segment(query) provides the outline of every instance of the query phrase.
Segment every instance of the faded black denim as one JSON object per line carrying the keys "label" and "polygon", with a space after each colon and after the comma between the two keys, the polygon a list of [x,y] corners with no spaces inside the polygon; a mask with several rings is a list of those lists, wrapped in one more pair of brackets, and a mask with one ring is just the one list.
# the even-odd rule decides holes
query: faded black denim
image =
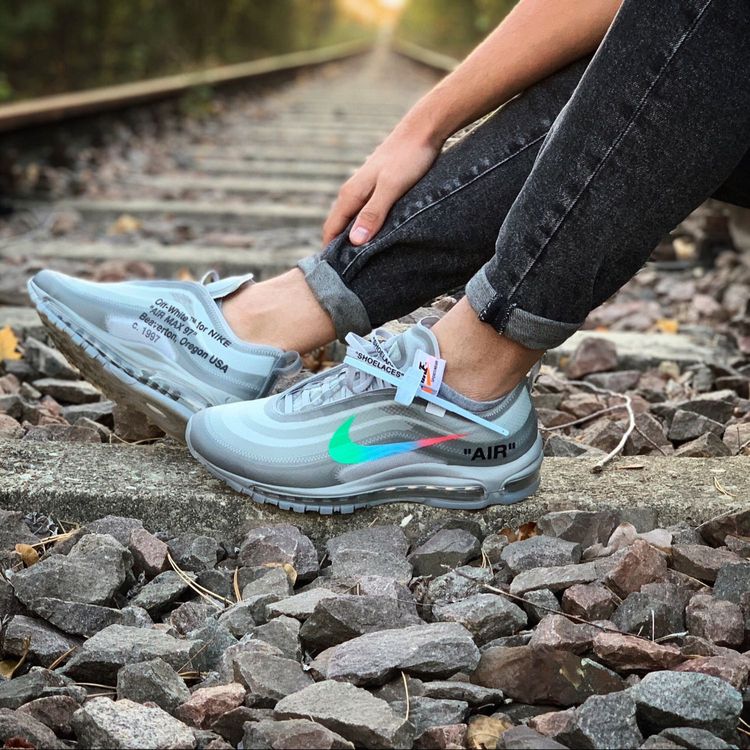
{"label": "faded black denim", "polygon": [[362,334],[385,321],[404,314],[440,294],[463,286],[478,317],[508,337],[534,350],[559,345],[581,325],[588,313],[620,288],[641,267],[660,238],[709,196],[750,206],[750,0],[626,0],[594,57],[574,64],[530,88],[441,155],[427,175],[394,206],[383,228],[372,241],[358,248],[347,242],[348,229],[320,254],[299,263],[315,295],[332,317],[340,337],[351,329]]}

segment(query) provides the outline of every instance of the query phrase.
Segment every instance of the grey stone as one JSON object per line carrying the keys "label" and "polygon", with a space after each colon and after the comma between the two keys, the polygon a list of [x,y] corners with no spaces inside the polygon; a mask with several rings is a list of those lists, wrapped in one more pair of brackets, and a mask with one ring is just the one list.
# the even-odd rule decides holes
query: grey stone
{"label": "grey stone", "polygon": [[299,661],[302,655],[300,641],[300,622],[293,618],[285,616],[279,616],[264,624],[250,630],[253,637],[278,648],[286,658]]}
{"label": "grey stone", "polygon": [[167,569],[169,549],[165,543],[143,528],[136,528],[131,531],[127,545],[133,555],[134,565],[134,570],[136,574],[144,573],[147,578],[152,578]]}
{"label": "grey stone", "polygon": [[731,455],[731,451],[721,439],[711,432],[708,432],[695,439],[685,443],[675,450],[674,456],[679,457],[706,458],[726,456]]}
{"label": "grey stone", "polygon": [[634,526],[637,533],[646,533],[656,528],[658,524],[658,515],[655,509],[649,506],[636,506],[631,508],[622,508],[617,513],[619,523],[629,523]]}
{"label": "grey stone", "polygon": [[436,621],[460,623],[469,631],[477,644],[482,645],[494,639],[514,634],[527,625],[527,616],[522,609],[505,598],[496,594],[485,593],[474,595],[460,602],[433,606],[432,615]]}
{"label": "grey stone", "polygon": [[398,601],[401,606],[415,613],[417,612],[416,602],[413,594],[408,587],[392,578],[375,575],[368,575],[359,579],[356,589],[361,596],[372,596],[389,598]]}
{"label": "grey stone", "polygon": [[215,617],[221,610],[221,604],[214,605],[204,600],[191,600],[181,604],[175,609],[170,612],[166,620],[179,635],[184,635],[203,626],[209,618]]}
{"label": "grey stone", "polygon": [[199,628],[188,633],[187,639],[194,642],[198,642],[200,646],[190,660],[190,669],[201,672],[209,672],[217,669],[226,650],[233,646],[237,645],[238,641],[225,625],[213,619],[209,619]]}
{"label": "grey stone", "polygon": [[64,654],[79,645],[80,641],[67,635],[43,621],[22,615],[15,615],[8,624],[0,641],[3,650],[7,655],[19,657],[26,653],[28,645],[28,653],[31,659],[47,667]]}
{"label": "grey stone", "polygon": [[497,746],[498,750],[565,750],[566,746],[561,744],[552,738],[546,737],[528,726],[521,725],[512,727],[502,733],[498,741]]}
{"label": "grey stone", "polygon": [[712,596],[703,594],[697,594],[692,597],[686,608],[686,621],[687,627],[691,634],[704,638],[720,646],[738,648],[742,645],[745,635],[745,625],[743,612],[739,605],[723,599],[717,599]]}
{"label": "grey stone", "polygon": [[698,414],[723,424],[731,417],[734,409],[734,405],[737,400],[737,394],[730,390],[726,389],[725,390],[717,391],[701,394],[687,401],[679,402],[678,408]]}
{"label": "grey stone", "polygon": [[462,566],[430,581],[428,585],[425,600],[428,605],[448,604],[459,601],[473,595],[485,592],[482,584],[492,584],[493,576],[491,569],[466,566]]}
{"label": "grey stone", "polygon": [[127,606],[120,610],[123,618],[121,624],[132,627],[151,628],[154,623],[147,611],[139,607]]}
{"label": "grey stone", "polygon": [[504,697],[502,691],[477,685],[467,682],[454,680],[441,681],[437,680],[423,683],[423,695],[428,698],[443,699],[466,702],[470,707],[485,706],[502,703]]}
{"label": "grey stone", "polygon": [[[551,434],[544,443],[544,453],[545,457],[566,458],[587,457],[595,454],[604,455],[604,451],[558,434]],[[570,418],[565,421],[571,421]]]}
{"label": "grey stone", "polygon": [[[468,712],[468,705],[465,701],[418,696],[410,698],[408,706],[409,722],[414,726],[415,734],[418,736],[431,727],[458,724],[464,723]],[[390,704],[391,708],[396,714],[406,716],[407,710],[407,705],[405,701],[397,701]]]}
{"label": "grey stone", "polygon": [[181,569],[196,572],[214,568],[218,562],[221,551],[221,547],[213,537],[191,533],[185,533],[169,540],[168,545],[177,564]]}
{"label": "grey stone", "polygon": [[89,533],[109,535],[113,537],[122,545],[127,547],[130,541],[132,531],[143,527],[142,521],[136,518],[108,515],[87,524],[86,529]]}
{"label": "grey stone", "polygon": [[549,589],[540,589],[531,591],[524,595],[524,599],[523,608],[527,615],[529,625],[534,626],[542,619],[549,614],[560,611],[560,604],[556,596]]}
{"label": "grey stone", "polygon": [[113,624],[125,624],[121,610],[84,603],[64,601],[60,599],[42,597],[33,601],[33,611],[60,630],[68,634],[89,637],[106,627]]}
{"label": "grey stone", "polygon": [[611,620],[621,631],[645,636],[651,638],[660,638],[666,635],[682,631],[684,627],[684,608],[676,609],[665,602],[645,593],[633,592],[626,597],[611,616]]}
{"label": "grey stone", "polygon": [[414,568],[414,576],[431,576],[435,577],[443,575],[447,570],[461,566],[480,555],[481,547],[479,540],[474,535],[463,529],[442,529],[432,536],[423,544],[413,551],[408,558]]}
{"label": "grey stone", "polygon": [[560,566],[580,563],[582,549],[580,544],[555,537],[540,535],[509,544],[503,551],[501,557],[514,575],[522,571],[542,567]]}
{"label": "grey stone", "polygon": [[[243,705],[225,712],[211,726],[211,731],[216,733],[225,739],[232,748],[236,748],[243,739],[245,724],[250,722],[255,726],[260,721],[269,721],[273,712],[269,709],[259,709],[249,708]],[[247,750],[251,750],[255,743],[246,746]],[[269,714],[260,718],[260,712]]]}
{"label": "grey stone", "polygon": [[321,572],[327,578],[348,582],[348,587],[357,583],[365,575],[376,575],[393,579],[402,584],[408,583],[413,576],[412,564],[403,557],[386,552],[380,553],[367,550],[341,549],[332,564]]}
{"label": "grey stone", "polygon": [[617,518],[614,512],[606,510],[596,511],[569,510],[546,513],[538,521],[538,529],[542,535],[557,537],[564,540],[578,543],[584,549],[596,543],[606,544],[617,524]]}
{"label": "grey stone", "polygon": [[310,539],[303,535],[297,527],[285,523],[273,526],[264,526],[253,529],[246,535],[240,548],[238,559],[243,566],[258,566],[267,563],[290,563],[297,573],[299,583],[305,583],[318,575],[318,560],[316,551]]}
{"label": "grey stone", "polygon": [[[167,571],[160,574],[146,584],[130,602],[130,606],[136,606],[146,610],[151,617],[159,617],[170,609],[190,588],[183,578],[174,571]],[[194,574],[185,573],[191,580],[195,579]]]}
{"label": "grey stone", "polygon": [[257,624],[255,616],[257,613],[257,603],[254,599],[249,601],[242,601],[234,604],[220,614],[218,621],[237,639],[241,638],[251,631]]}
{"label": "grey stone", "polygon": [[567,738],[573,747],[593,750],[604,748],[636,748],[644,741],[636,720],[636,708],[635,701],[625,690],[602,696],[596,695],[587,698],[578,710],[574,730]]}
{"label": "grey stone", "polygon": [[38,373],[48,377],[75,380],[81,376],[76,369],[71,366],[59,351],[29,335],[24,342],[24,357],[29,365]]}
{"label": "grey stone", "polygon": [[717,549],[703,545],[674,545],[672,549],[672,567],[678,571],[708,583],[713,583],[720,568],[726,565],[743,562],[742,558],[727,549]]}
{"label": "grey stone", "polygon": [[157,630],[117,625],[111,625],[84,642],[63,668],[65,674],[80,680],[92,679],[96,681],[114,680],[117,672],[125,665],[160,658],[167,662],[171,667],[178,671],[188,663],[201,644],[195,641],[178,639]]}
{"label": "grey stone", "polygon": [[44,597],[97,605],[106,605],[124,583],[132,565],[132,558],[129,551],[112,537],[107,535],[89,534],[82,537],[67,556],[52,555],[16,574],[13,580],[16,596],[28,606],[32,606],[35,599]]}
{"label": "grey stone", "polygon": [[36,699],[24,705],[18,709],[18,713],[28,716],[46,726],[59,736],[71,739],[73,733],[71,724],[73,715],[82,703],[67,695],[53,695]]}
{"label": "grey stone", "polygon": [[338,596],[332,592],[325,589],[319,588],[303,592],[287,598],[281,601],[274,603],[268,605],[269,618],[280,615],[286,615],[297,619],[303,621],[312,614],[318,602],[326,598]]}
{"label": "grey stone", "polygon": [[611,568],[611,557],[589,562],[571,565],[535,568],[518,574],[513,580],[510,587],[510,593],[521,596],[530,591],[545,588],[555,592],[563,591],[573,585],[590,583],[602,577]]}
{"label": "grey stone", "polygon": [[14,549],[16,544],[33,544],[38,542],[39,538],[33,534],[23,520],[23,514],[19,512],[0,509],[0,554]]}
{"label": "grey stone", "polygon": [[682,442],[695,439],[707,433],[712,433],[718,437],[721,437],[724,431],[724,425],[699,414],[682,409],[678,409],[673,417],[668,434],[669,439],[676,442]]}
{"label": "grey stone", "polygon": [[256,651],[239,654],[234,661],[234,679],[246,687],[249,692],[245,704],[260,707],[273,707],[277,701],[314,683],[312,677],[303,670],[299,662],[281,657]]}
{"label": "grey stone", "polygon": [[674,742],[678,746],[684,748],[693,748],[703,750],[729,750],[737,745],[731,745],[715,735],[705,730],[687,727],[667,728],[655,736]]}
{"label": "grey stone", "polygon": [[81,419],[89,420],[94,423],[112,429],[114,426],[113,412],[115,405],[114,401],[104,400],[98,402],[74,405],[64,406],[62,410],[63,417],[72,424],[76,423]]}
{"label": "grey stone", "polygon": [[82,404],[101,400],[102,394],[96,387],[86,381],[78,380],[67,380],[59,378],[44,378],[33,381],[33,386],[43,394],[50,396],[57,401],[72,404]]}
{"label": "grey stone", "polygon": [[107,748],[127,750],[131,748],[148,748],[161,749],[186,748],[191,750],[197,745],[192,731],[184,724],[171,716],[158,706],[143,706],[126,699],[114,702],[106,698],[94,698],[87,702],[73,717],[73,724],[79,744],[83,747],[94,748]]}
{"label": "grey stone", "polygon": [[695,673],[666,671],[648,673],[630,692],[636,703],[638,723],[644,733],[653,734],[670,727],[690,727],[707,730],[730,742],[734,739],[735,729],[743,706],[741,694],[726,682],[716,677]]}
{"label": "grey stone", "polygon": [[35,667],[26,674],[4,682],[0,682],[0,709],[6,709],[15,710],[24,704],[41,697],[45,689],[53,687],[65,687],[70,681],[61,675],[43,668]]}
{"label": "grey stone", "polygon": [[339,554],[345,550],[363,551],[378,554],[389,554],[395,557],[405,557],[408,550],[409,544],[402,529],[398,526],[374,526],[354,530],[337,535],[326,542],[326,550],[330,559],[334,562]]}
{"label": "grey stone", "polygon": [[[63,749],[67,746],[56,737],[54,732],[46,726],[32,717],[19,712],[8,709],[0,709],[0,741],[3,745],[11,739],[20,739],[30,743],[32,747],[53,750]],[[14,747],[10,743],[7,747]]]}
{"label": "grey stone", "polygon": [[169,713],[173,713],[178,706],[190,699],[190,692],[182,678],[178,675],[174,668],[161,659],[157,658],[149,661],[131,664],[127,664],[120,669],[117,675],[117,700],[128,699],[137,703],[153,702]]}
{"label": "grey stone", "polygon": [[226,648],[224,650],[220,656],[217,672],[221,680],[221,684],[232,682],[240,682],[235,676],[236,667],[239,659],[246,654],[252,654],[259,653],[283,658],[282,652],[274,646],[263,641],[258,640],[248,636]]}
{"label": "grey stone", "polygon": [[423,621],[415,614],[413,606],[402,606],[398,600],[391,598],[376,596],[343,595],[324,599],[317,604],[313,612],[306,620],[300,631],[300,638],[308,649],[316,652],[370,632],[400,628],[419,624]]}
{"label": "grey stone", "polygon": [[369,692],[350,684],[327,680],[313,685],[283,699],[276,705],[275,714],[276,719],[310,719],[324,726],[358,746],[373,748],[395,748],[410,747],[414,737],[413,726],[395,713],[386,702],[373,697]]}
{"label": "grey stone", "polygon": [[318,750],[354,750],[354,745],[343,737],[320,724],[306,719],[290,719],[288,720],[264,720],[257,722],[248,722],[242,738],[244,750],[269,750],[273,748],[306,748]]}
{"label": "grey stone", "polygon": [[479,652],[466,628],[456,623],[434,623],[366,634],[334,647],[328,665],[328,675],[330,679],[346,680],[358,685],[371,684],[382,684],[400,671],[419,677],[445,678],[459,671],[472,672],[479,660]]}
{"label": "grey stone", "polygon": [[502,552],[509,542],[508,538],[504,534],[494,533],[485,537],[482,543],[481,550],[482,554],[494,565],[500,562]]}
{"label": "grey stone", "polygon": [[740,562],[740,563],[725,565],[721,566],[717,572],[713,589],[714,596],[718,599],[723,599],[738,604],[741,602],[742,595],[750,590],[750,562]]}
{"label": "grey stone", "polygon": [[242,595],[243,599],[264,594],[272,594],[280,598],[284,598],[292,595],[292,585],[286,572],[281,567],[265,568],[262,575],[246,585],[242,589]]}
{"label": "grey stone", "polygon": [[[601,583],[590,583],[588,584],[576,584],[564,590],[562,597],[562,611],[568,614],[588,620],[594,620],[609,619],[621,599]],[[532,592],[528,592],[525,596],[529,596]]]}

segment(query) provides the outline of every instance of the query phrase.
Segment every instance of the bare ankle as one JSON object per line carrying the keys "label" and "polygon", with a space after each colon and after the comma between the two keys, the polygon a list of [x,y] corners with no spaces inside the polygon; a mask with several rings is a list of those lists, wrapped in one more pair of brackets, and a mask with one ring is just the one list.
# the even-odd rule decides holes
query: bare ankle
{"label": "bare ankle", "polygon": [[330,342],[335,338],[335,330],[329,315],[320,305],[304,279],[304,275],[298,268],[281,275],[259,283],[247,285],[223,301],[222,310],[227,323],[238,337],[252,343],[272,346],[286,350],[304,353]]}
{"label": "bare ankle", "polygon": [[487,324],[480,321],[465,298],[434,326],[433,331],[439,343],[442,358],[446,359],[445,383],[463,395],[475,400],[484,401],[495,399],[507,393],[520,383],[537,360],[543,355],[543,351],[529,349],[499,334]]}

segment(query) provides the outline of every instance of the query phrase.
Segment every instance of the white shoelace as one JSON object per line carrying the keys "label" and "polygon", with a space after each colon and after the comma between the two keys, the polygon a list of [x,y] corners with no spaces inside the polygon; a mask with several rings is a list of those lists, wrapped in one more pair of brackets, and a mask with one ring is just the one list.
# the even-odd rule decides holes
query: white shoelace
{"label": "white shoelace", "polygon": [[[311,407],[316,407],[368,391],[393,387],[371,374],[362,371],[354,367],[342,364],[311,379],[288,391],[284,396],[280,405],[284,414],[296,413]],[[384,329],[377,329],[372,335],[372,341],[352,333],[347,334],[346,341],[348,345],[347,354],[356,356],[360,354],[377,359],[395,369],[383,344],[394,336]]]}

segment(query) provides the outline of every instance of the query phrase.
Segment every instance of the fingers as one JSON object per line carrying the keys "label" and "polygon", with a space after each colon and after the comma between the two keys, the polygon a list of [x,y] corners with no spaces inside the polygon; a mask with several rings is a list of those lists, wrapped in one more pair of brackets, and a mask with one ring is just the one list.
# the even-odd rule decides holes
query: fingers
{"label": "fingers", "polygon": [[373,191],[374,180],[360,178],[359,175],[355,175],[342,186],[328,216],[323,228],[323,241],[326,245],[344,231],[355,215],[365,204]]}
{"label": "fingers", "polygon": [[381,228],[390,210],[401,194],[400,190],[382,177],[377,183],[371,197],[359,212],[349,235],[350,242],[354,245],[361,245],[369,241]]}

